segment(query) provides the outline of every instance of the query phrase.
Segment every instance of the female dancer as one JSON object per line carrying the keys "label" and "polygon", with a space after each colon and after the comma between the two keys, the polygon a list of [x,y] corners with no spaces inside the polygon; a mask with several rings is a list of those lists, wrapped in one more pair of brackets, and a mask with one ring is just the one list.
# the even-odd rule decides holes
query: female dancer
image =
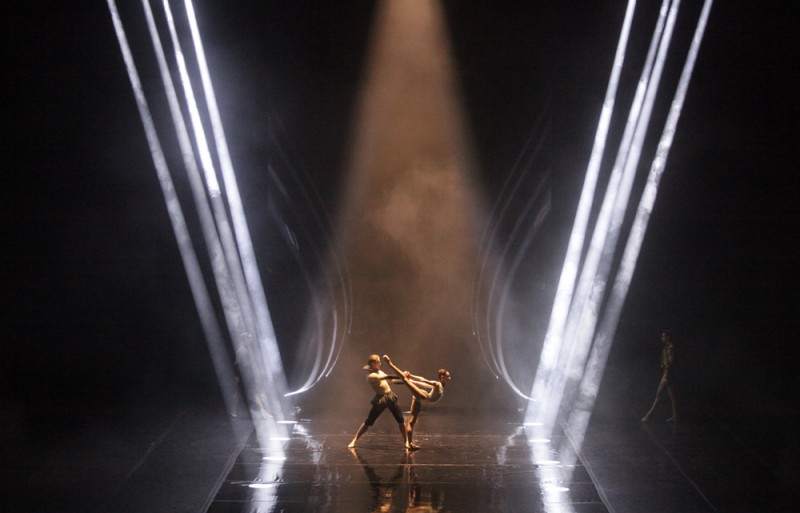
{"label": "female dancer", "polygon": [[433,403],[439,400],[443,396],[444,386],[451,378],[450,372],[443,368],[438,370],[438,381],[429,380],[423,377],[410,374],[408,371],[403,371],[393,363],[388,355],[383,355],[383,358],[386,362],[402,379],[404,383],[411,391],[413,395],[410,412],[410,416],[406,431],[408,439],[408,448],[414,450],[419,449],[419,446],[413,443],[413,431],[417,422],[421,408],[421,402],[425,401]]}

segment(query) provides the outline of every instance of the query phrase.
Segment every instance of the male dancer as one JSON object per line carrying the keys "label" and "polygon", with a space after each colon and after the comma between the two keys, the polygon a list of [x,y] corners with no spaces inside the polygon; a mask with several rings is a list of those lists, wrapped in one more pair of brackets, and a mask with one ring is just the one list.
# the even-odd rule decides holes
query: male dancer
{"label": "male dancer", "polygon": [[649,421],[655,409],[665,390],[667,391],[671,403],[672,415],[667,420],[667,422],[677,422],[676,400],[672,385],[673,382],[671,370],[673,363],[675,348],[674,342],[670,331],[665,331],[661,334],[661,338],[663,345],[660,366],[662,370],[662,376],[658,386],[655,398],[650,408],[640,421],[645,422]]}
{"label": "male dancer", "polygon": [[444,386],[451,378],[450,372],[443,368],[438,370],[438,381],[429,380],[423,377],[410,374],[408,371],[403,371],[393,363],[388,355],[384,355],[383,358],[392,369],[399,374],[403,381],[413,394],[410,412],[410,418],[406,430],[408,442],[408,447],[413,450],[421,448],[413,442],[413,431],[418,420],[422,401],[426,401],[432,403],[438,401],[443,396]]}
{"label": "male dancer", "polygon": [[399,425],[405,448],[409,449],[409,442],[404,421],[401,410],[397,405],[397,397],[392,391],[387,380],[398,380],[399,376],[391,376],[384,373],[381,369],[381,363],[380,356],[376,354],[371,354],[368,359],[368,364],[362,368],[370,372],[366,379],[375,391],[375,395],[371,401],[372,407],[366,419],[358,429],[353,439],[348,446],[348,448],[354,448],[358,440],[374,423],[382,412],[388,408],[395,418]]}

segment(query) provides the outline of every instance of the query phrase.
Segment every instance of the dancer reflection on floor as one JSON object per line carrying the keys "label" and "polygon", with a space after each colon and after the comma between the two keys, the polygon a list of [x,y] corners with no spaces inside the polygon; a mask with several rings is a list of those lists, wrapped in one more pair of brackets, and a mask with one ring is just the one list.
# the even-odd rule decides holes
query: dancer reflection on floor
{"label": "dancer reflection on floor", "polygon": [[650,408],[640,421],[645,422],[649,421],[655,409],[665,390],[667,391],[671,403],[672,415],[667,419],[668,423],[677,421],[676,400],[672,385],[673,372],[671,372],[675,352],[675,348],[671,333],[665,330],[661,335],[661,340],[664,345],[662,352],[660,366],[662,370],[662,376],[658,386],[655,398]]}
{"label": "dancer reflection on floor", "polygon": [[[372,513],[383,513],[387,512],[398,511],[402,501],[402,496],[396,492],[398,487],[403,481],[405,469],[409,466],[411,453],[407,451],[403,451],[403,456],[395,471],[389,479],[383,479],[369,463],[355,449],[351,447],[350,452],[361,466],[366,474],[369,485],[373,492],[373,504],[369,511]],[[381,464],[379,468],[383,469],[389,466],[386,464]]]}
{"label": "dancer reflection on floor", "polygon": [[358,440],[374,423],[382,412],[388,408],[395,418],[399,425],[405,448],[409,449],[409,442],[406,431],[405,423],[400,409],[397,405],[397,398],[390,388],[388,381],[393,380],[399,383],[400,377],[385,374],[381,369],[381,363],[380,356],[376,354],[371,354],[368,359],[368,364],[362,368],[370,372],[366,379],[375,391],[375,395],[371,401],[372,407],[366,419],[358,429],[353,439],[348,446],[348,448],[354,448]]}
{"label": "dancer reflection on floor", "polygon": [[444,386],[451,378],[450,372],[443,368],[438,370],[438,380],[429,380],[423,377],[411,374],[407,371],[403,371],[397,366],[392,361],[388,355],[384,355],[383,358],[387,363],[402,379],[405,385],[409,388],[413,395],[411,405],[409,422],[406,428],[408,443],[408,447],[413,450],[419,449],[419,446],[413,443],[413,431],[418,420],[422,401],[426,401],[432,403],[438,401],[443,396]]}
{"label": "dancer reflection on floor", "polygon": [[[362,467],[367,477],[369,484],[373,491],[373,502],[370,513],[379,513],[401,511],[405,513],[440,513],[444,511],[444,494],[442,488],[436,483],[427,483],[428,487],[424,487],[418,482],[412,458],[413,452],[405,451],[395,471],[389,479],[382,478],[366,459],[361,456],[356,449],[350,449],[351,453]],[[398,491],[402,491],[401,482],[403,483],[407,493],[405,507],[402,503],[403,498]],[[383,470],[391,465],[382,462],[377,468]]]}

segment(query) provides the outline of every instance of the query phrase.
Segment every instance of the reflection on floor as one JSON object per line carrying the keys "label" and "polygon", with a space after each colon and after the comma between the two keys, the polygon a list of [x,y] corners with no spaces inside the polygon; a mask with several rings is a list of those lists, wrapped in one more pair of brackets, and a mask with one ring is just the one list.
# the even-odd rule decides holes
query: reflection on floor
{"label": "reflection on floor", "polygon": [[462,410],[426,410],[425,427],[415,436],[423,448],[409,453],[402,448],[401,439],[388,415],[360,440],[356,450],[347,450],[354,426],[340,421],[300,419],[289,438],[275,441],[269,450],[260,448],[253,436],[242,449],[209,506],[208,513],[251,512],[421,512],[670,513],[720,512],[739,513],[787,513],[797,511],[800,500],[785,469],[776,467],[782,456],[771,449],[785,447],[785,440],[770,440],[766,430],[747,440],[745,428],[758,425],[755,419],[734,426],[721,418],[691,410],[677,424],[659,419],[643,424],[635,412],[600,403],[578,455],[564,434],[545,438],[532,426],[522,426],[516,413],[473,416]]}
{"label": "reflection on floor", "polygon": [[547,439],[536,435],[537,426],[526,426],[504,419],[493,418],[468,422],[466,412],[441,410],[426,411],[425,432],[416,437],[422,449],[410,452],[403,449],[400,437],[388,416],[367,433],[352,451],[346,447],[352,436],[352,426],[330,421],[306,420],[296,423],[291,437],[274,450],[260,449],[254,436],[242,451],[209,508],[208,513],[242,512],[483,512],[571,512],[598,513],[607,511],[585,468],[562,450],[570,444],[563,435]]}
{"label": "reflection on floor", "polygon": [[423,447],[410,455],[402,449],[399,435],[389,415],[381,416],[352,453],[346,447],[361,418],[352,415],[326,416],[304,411],[287,439],[268,441],[267,450],[256,444],[250,420],[229,417],[220,400],[209,397],[208,403],[173,400],[87,414],[81,410],[44,410],[40,420],[21,435],[4,438],[4,475],[0,483],[0,511],[40,513],[67,511],[114,513],[340,512],[345,513],[384,511],[467,513],[473,511],[609,513],[787,513],[800,511],[800,443],[797,405],[758,394],[759,401],[710,410],[713,402],[686,395],[678,423],[665,423],[668,411],[659,412],[649,424],[639,422],[652,390],[646,388],[644,398],[633,398],[636,387],[615,386],[598,401],[578,458],[565,436],[543,437],[534,426],[521,426],[520,412],[491,412],[430,407],[425,412],[414,439]]}

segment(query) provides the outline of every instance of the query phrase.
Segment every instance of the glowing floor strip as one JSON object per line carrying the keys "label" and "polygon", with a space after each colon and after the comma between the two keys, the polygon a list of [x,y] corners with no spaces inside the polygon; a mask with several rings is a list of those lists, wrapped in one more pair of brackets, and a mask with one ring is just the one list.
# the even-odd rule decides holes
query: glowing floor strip
{"label": "glowing floor strip", "polygon": [[[605,148],[609,125],[615,102],[619,79],[624,61],[636,0],[629,0],[613,63],[612,71],[609,81],[589,163],[565,259],[555,297],[552,311],[532,389],[531,396],[536,400],[544,397],[547,382],[553,372],[557,372],[558,355],[560,350],[568,311],[571,301],[590,213],[598,177],[600,165]],[[536,421],[544,413],[535,403],[530,403],[526,412],[526,421]]]}

